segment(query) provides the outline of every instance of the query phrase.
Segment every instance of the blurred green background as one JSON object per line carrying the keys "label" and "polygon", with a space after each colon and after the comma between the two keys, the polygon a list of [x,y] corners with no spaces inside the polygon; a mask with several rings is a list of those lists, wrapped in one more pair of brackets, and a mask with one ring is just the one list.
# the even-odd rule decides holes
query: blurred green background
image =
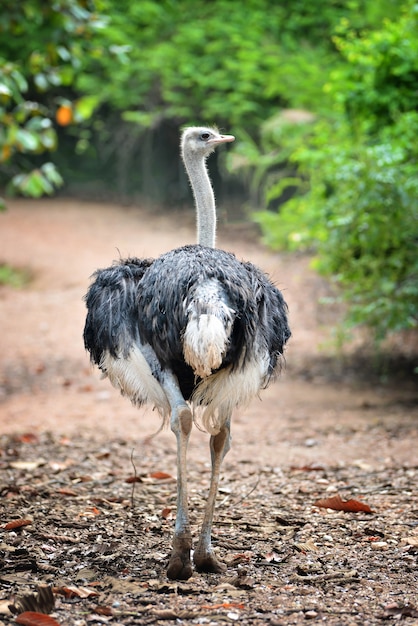
{"label": "blurred green background", "polygon": [[274,248],[313,252],[315,267],[337,284],[338,295],[348,303],[347,325],[367,325],[377,341],[393,333],[416,328],[418,317],[418,4],[413,0],[290,0],[286,1],[248,0],[239,3],[226,0],[2,0],[0,15],[0,186],[4,198],[14,195],[37,197],[53,193],[127,202],[151,201],[168,208],[190,202],[188,184],[177,156],[180,127],[190,124],[214,124],[238,138],[233,147],[211,160],[211,174],[218,193],[233,206],[240,204],[238,218],[257,221],[266,243]]}

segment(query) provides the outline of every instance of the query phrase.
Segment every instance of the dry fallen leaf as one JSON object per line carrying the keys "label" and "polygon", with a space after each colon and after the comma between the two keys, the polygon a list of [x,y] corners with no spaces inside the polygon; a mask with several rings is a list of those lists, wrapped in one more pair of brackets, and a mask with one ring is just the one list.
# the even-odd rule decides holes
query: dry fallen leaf
{"label": "dry fallen leaf", "polygon": [[12,469],[27,471],[31,471],[36,469],[46,464],[46,460],[41,458],[33,461],[13,461],[9,464]]}
{"label": "dry fallen leaf", "polygon": [[96,516],[101,515],[101,511],[96,507],[94,506],[90,506],[92,507],[88,507],[85,511],[78,513],[78,517],[90,518],[94,518]]}
{"label": "dry fallen leaf", "polygon": [[35,444],[39,443],[39,438],[36,434],[28,432],[20,435],[17,435],[14,437],[15,441],[22,443],[31,444]]}
{"label": "dry fallen leaf", "polygon": [[303,553],[312,552],[318,551],[318,548],[311,538],[305,542],[302,542],[295,544],[296,549],[301,552]]}
{"label": "dry fallen leaf", "polygon": [[408,537],[402,538],[401,541],[402,542],[413,547],[418,547],[418,536],[410,536]]}
{"label": "dry fallen leaf", "polygon": [[252,559],[254,555],[250,552],[245,552],[247,553],[240,553],[233,555],[229,558],[227,560],[227,565],[230,567],[234,567],[237,565],[244,563],[249,563]]}
{"label": "dry fallen leaf", "polygon": [[316,501],[314,504],[314,506],[340,511],[351,512],[361,512],[374,513],[369,506],[357,500],[352,499],[345,501],[343,501],[340,495],[337,495],[332,497]]}
{"label": "dry fallen leaf", "polygon": [[137,483],[143,482],[142,478],[138,476],[131,476],[126,479],[125,478],[125,482],[129,484],[135,483],[139,482]]}
{"label": "dry fallen leaf", "polygon": [[53,618],[47,615],[40,613],[28,611],[18,615],[15,619],[15,622],[24,626],[60,626],[58,622]]}
{"label": "dry fallen leaf", "polygon": [[158,471],[156,471],[149,474],[150,477],[153,478],[160,480],[166,479],[170,479],[174,478],[169,474],[164,472]]}
{"label": "dry fallen leaf", "polygon": [[384,541],[374,541],[376,542],[371,542],[371,548],[375,551],[384,551],[388,549],[389,547],[388,543]]}
{"label": "dry fallen leaf", "polygon": [[77,492],[72,489],[63,487],[63,488],[58,489],[56,493],[66,496],[76,496],[78,495]]}
{"label": "dry fallen leaf", "polygon": [[113,616],[113,611],[111,607],[107,606],[96,606],[93,610],[94,613],[100,615],[109,616]]}
{"label": "dry fallen leaf", "polygon": [[174,519],[175,516],[171,508],[167,507],[162,510],[161,515],[163,519],[170,520]]}
{"label": "dry fallen leaf", "polygon": [[15,530],[32,524],[32,520],[26,519],[16,519],[18,520],[13,520],[5,524],[3,527],[4,530]]}
{"label": "dry fallen leaf", "polygon": [[68,598],[78,597],[84,599],[90,597],[98,596],[100,594],[92,589],[87,587],[77,586],[63,586],[61,587],[57,587],[53,589],[54,593],[62,595]]}

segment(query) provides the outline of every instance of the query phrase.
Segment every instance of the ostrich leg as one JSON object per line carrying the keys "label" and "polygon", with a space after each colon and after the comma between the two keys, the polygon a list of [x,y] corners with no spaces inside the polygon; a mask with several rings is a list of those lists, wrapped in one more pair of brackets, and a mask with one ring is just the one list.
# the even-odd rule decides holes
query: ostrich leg
{"label": "ostrich leg", "polygon": [[219,479],[221,466],[223,459],[230,448],[230,415],[222,427],[218,434],[211,436],[210,441],[211,460],[212,466],[210,488],[200,535],[198,543],[193,556],[194,563],[198,571],[207,572],[220,573],[226,570],[225,565],[219,562],[213,554],[211,543],[211,533],[215,503],[218,490]]}
{"label": "ostrich leg", "polygon": [[171,374],[165,372],[163,387],[169,401],[171,409],[171,428],[177,439],[177,511],[173,547],[167,570],[167,576],[171,579],[187,580],[192,574],[192,568],[190,558],[190,553],[192,544],[188,508],[187,477],[187,448],[193,421],[191,410],[185,402],[179,388],[177,379]]}

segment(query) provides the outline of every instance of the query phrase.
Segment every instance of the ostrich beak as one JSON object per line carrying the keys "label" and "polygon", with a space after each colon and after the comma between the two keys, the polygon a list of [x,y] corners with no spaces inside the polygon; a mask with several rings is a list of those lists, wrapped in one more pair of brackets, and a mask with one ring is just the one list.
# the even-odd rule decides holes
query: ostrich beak
{"label": "ostrich beak", "polygon": [[218,136],[214,138],[209,140],[207,143],[215,146],[219,144],[230,142],[233,142],[235,139],[235,137],[231,135],[218,135]]}

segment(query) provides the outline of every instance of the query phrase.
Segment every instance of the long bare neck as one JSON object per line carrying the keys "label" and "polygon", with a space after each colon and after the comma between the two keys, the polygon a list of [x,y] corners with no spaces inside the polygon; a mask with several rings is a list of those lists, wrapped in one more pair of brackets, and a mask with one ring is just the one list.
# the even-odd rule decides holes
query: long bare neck
{"label": "long bare neck", "polygon": [[215,247],[216,233],[216,210],[214,194],[208,174],[206,164],[204,159],[196,159],[187,154],[183,154],[183,159],[191,184],[195,200],[197,219],[197,240],[199,244],[211,247]]}

